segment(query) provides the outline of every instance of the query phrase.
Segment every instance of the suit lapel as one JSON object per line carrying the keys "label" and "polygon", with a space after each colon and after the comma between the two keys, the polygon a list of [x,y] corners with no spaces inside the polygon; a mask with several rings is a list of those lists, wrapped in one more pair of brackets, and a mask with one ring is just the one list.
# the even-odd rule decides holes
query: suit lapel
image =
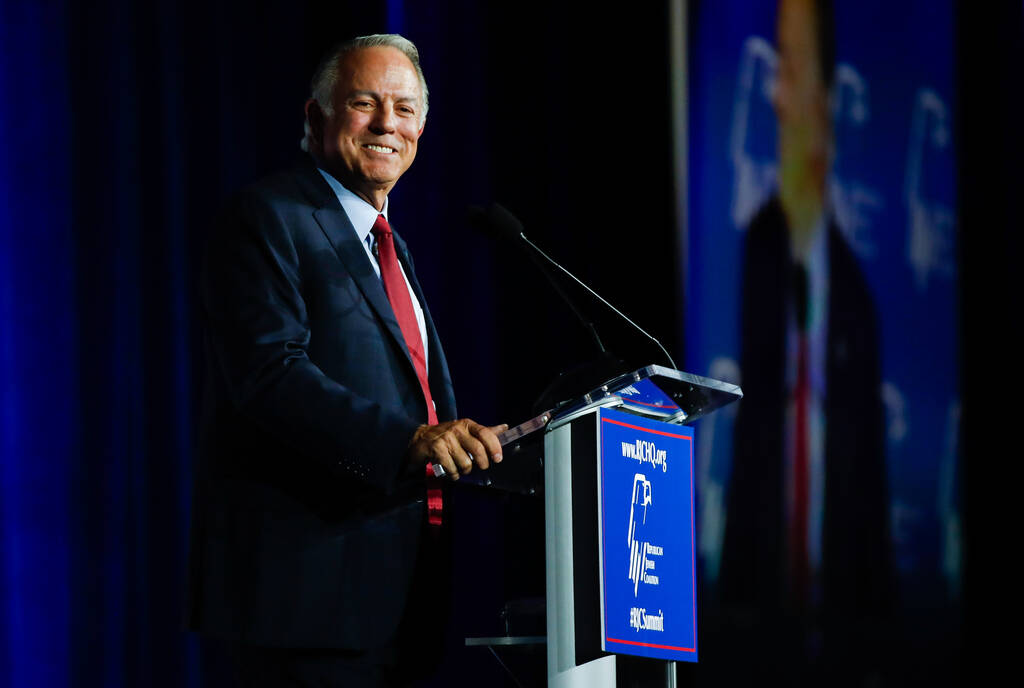
{"label": "suit lapel", "polygon": [[365,251],[344,211],[340,209],[322,207],[314,212],[314,217],[334,248],[339,258],[371,308],[375,312],[394,342],[399,347],[408,363],[409,370],[415,377],[415,370],[400,328],[380,279],[373,270]]}
{"label": "suit lapel", "polygon": [[[305,167],[301,184],[316,209],[313,215],[351,277],[395,344],[399,347],[408,365],[407,372],[415,378],[416,372],[403,335],[380,279],[374,270],[362,244],[335,194],[314,165]],[[439,417],[443,419],[454,419],[456,411],[451,382],[442,348],[404,242],[399,236],[395,234],[396,252],[423,311],[430,351],[429,384],[436,403]]]}

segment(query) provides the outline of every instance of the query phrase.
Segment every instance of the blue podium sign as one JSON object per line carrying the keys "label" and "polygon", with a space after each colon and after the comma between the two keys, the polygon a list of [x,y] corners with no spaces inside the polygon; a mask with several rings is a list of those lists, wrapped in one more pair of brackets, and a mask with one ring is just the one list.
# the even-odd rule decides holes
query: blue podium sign
{"label": "blue podium sign", "polygon": [[693,430],[608,409],[600,409],[598,420],[598,471],[602,649],[609,652],[688,662],[697,662],[693,461]]}

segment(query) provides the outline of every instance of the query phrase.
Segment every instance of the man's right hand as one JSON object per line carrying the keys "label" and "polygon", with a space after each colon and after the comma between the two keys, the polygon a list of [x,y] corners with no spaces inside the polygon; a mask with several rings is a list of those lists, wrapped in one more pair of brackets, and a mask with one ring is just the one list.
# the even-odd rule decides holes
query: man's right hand
{"label": "man's right hand", "polygon": [[465,474],[469,473],[475,465],[481,469],[487,469],[492,461],[497,464],[502,461],[501,445],[496,436],[508,428],[507,424],[488,427],[469,419],[460,419],[433,425],[421,425],[415,432],[408,449],[409,462],[417,466],[426,463],[438,463],[452,479],[457,480],[460,473]]}

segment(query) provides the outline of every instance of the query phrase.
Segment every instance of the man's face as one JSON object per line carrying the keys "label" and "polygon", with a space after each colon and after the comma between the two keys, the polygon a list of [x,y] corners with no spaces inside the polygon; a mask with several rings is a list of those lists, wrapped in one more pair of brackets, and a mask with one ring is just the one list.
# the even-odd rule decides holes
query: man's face
{"label": "man's face", "polygon": [[816,41],[815,10],[810,0],[781,0],[778,12],[778,38],[779,60],[774,102],[779,128],[779,173],[780,197],[791,223],[797,225],[811,224],[820,212],[824,195],[831,133],[827,90],[822,78]]}
{"label": "man's face", "polygon": [[347,187],[380,209],[387,194],[415,158],[418,139],[422,132],[421,117],[422,101],[418,77],[410,60],[399,50],[389,47],[372,47],[350,53],[339,66],[339,73],[333,101],[334,114],[324,120],[320,157],[327,170]]}

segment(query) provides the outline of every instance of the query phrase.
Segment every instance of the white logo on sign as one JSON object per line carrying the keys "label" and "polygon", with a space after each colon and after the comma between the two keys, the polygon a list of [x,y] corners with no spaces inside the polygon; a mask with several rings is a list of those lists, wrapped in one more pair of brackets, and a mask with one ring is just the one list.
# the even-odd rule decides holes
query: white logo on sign
{"label": "white logo on sign", "polygon": [[627,542],[630,553],[628,577],[634,584],[634,596],[638,591],[638,585],[641,580],[647,584],[659,585],[658,575],[647,572],[655,568],[655,562],[651,557],[663,555],[662,547],[650,543],[640,537],[646,523],[647,506],[652,505],[652,495],[651,484],[644,474],[636,473],[634,477],[627,538]]}

